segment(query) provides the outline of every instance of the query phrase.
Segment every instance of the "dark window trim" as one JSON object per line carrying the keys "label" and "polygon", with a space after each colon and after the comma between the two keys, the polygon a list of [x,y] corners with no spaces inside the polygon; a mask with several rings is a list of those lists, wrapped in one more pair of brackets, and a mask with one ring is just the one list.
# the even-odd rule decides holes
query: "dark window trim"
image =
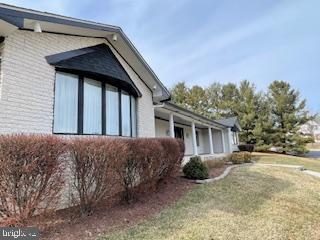
{"label": "dark window trim", "polygon": [[119,117],[119,136],[122,136],[122,101],[121,94],[121,90],[122,89],[118,88],[118,94],[119,102],[118,107],[119,111],[118,109]]}
{"label": "dark window trim", "polygon": [[[117,137],[132,138],[132,128],[135,126],[132,126],[132,116],[131,101],[131,97],[137,98],[132,95],[128,94],[130,101],[130,136],[122,136],[122,105],[121,92],[126,91],[117,86],[112,85],[106,80],[95,79],[91,77],[88,77],[82,74],[73,74],[78,77],[78,108],[77,125],[78,123],[77,129],[77,133],[54,132],[54,116],[53,119],[53,123],[52,130],[53,134],[66,135],[75,135],[98,136],[108,136]],[[97,134],[83,133],[83,121],[84,93],[84,78],[88,78],[97,81],[101,82],[101,89],[102,93],[101,97],[102,105],[102,134]],[[119,116],[119,135],[106,134],[106,84],[110,85],[118,89],[118,94],[119,102],[118,106]],[[59,70],[56,74],[60,72],[63,73],[71,73],[67,71],[63,71]],[[56,97],[55,94],[55,88],[54,91],[54,97]],[[53,114],[55,114],[54,112],[53,110]],[[137,113],[135,116],[137,117]],[[55,79],[56,82],[56,76]]]}
{"label": "dark window trim", "polygon": [[102,92],[101,96],[102,106],[101,112],[102,116],[102,135],[106,135],[106,124],[107,126],[106,117],[106,84],[102,83],[102,87],[101,88]]}
{"label": "dark window trim", "polygon": [[130,117],[130,127],[131,125],[130,130],[130,136],[133,137],[133,133],[132,128],[133,130],[132,119],[132,102],[131,95],[129,95],[129,107],[130,111],[129,109],[130,115],[129,113]]}

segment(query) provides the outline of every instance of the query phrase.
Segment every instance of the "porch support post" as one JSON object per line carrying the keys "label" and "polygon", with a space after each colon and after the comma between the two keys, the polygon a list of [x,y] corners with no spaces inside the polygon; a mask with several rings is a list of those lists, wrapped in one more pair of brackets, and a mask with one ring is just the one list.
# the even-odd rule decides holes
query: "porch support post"
{"label": "porch support post", "polygon": [[194,155],[198,155],[197,144],[196,137],[196,133],[195,124],[196,123],[192,122],[192,137],[193,149],[193,153]]}
{"label": "porch support post", "polygon": [[237,144],[239,145],[240,144],[239,139],[239,134],[240,133],[236,132]]}
{"label": "porch support post", "polygon": [[175,137],[174,130],[174,121],[173,114],[170,114],[169,119],[169,125],[170,137],[174,138]]}
{"label": "porch support post", "polygon": [[210,154],[214,154],[213,146],[212,135],[212,131],[211,127],[208,127],[208,132],[209,140]]}
{"label": "porch support post", "polygon": [[231,129],[232,128],[228,128],[228,137],[229,151],[231,154],[233,151],[233,144],[232,140],[233,136]]}
{"label": "porch support post", "polygon": [[226,152],[225,143],[224,131],[225,130],[221,129],[222,143],[223,153],[225,153]]}

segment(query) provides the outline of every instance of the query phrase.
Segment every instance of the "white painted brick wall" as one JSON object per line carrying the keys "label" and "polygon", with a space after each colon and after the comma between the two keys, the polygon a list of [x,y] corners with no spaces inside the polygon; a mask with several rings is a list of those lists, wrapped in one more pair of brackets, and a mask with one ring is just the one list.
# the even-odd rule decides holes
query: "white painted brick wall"
{"label": "white painted brick wall", "polygon": [[[2,83],[2,76],[1,65],[1,61],[0,63],[0,99],[1,101],[1,97],[2,89],[1,91]],[[4,44],[3,43],[0,43],[0,56],[2,59]],[[0,108],[1,110],[1,105]]]}
{"label": "white painted brick wall", "polygon": [[[55,69],[46,62],[45,56],[76,49],[96,45],[102,43],[107,43],[104,39],[81,37],[47,33],[37,33],[19,30],[13,34],[6,38],[3,54],[3,60],[1,68],[3,80],[1,85],[0,104],[0,134],[11,133],[44,133],[48,134],[52,133],[53,113],[54,91]],[[142,94],[142,97],[137,100],[137,115],[138,137],[155,137],[154,114],[152,96],[151,92],[118,54],[111,48],[114,53]]]}

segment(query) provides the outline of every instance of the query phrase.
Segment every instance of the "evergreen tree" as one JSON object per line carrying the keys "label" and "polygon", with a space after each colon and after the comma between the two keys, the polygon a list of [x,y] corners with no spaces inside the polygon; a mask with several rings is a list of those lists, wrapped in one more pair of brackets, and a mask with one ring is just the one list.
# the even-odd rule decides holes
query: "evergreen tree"
{"label": "evergreen tree", "polygon": [[239,136],[241,141],[250,144],[255,144],[257,141],[254,131],[259,117],[259,105],[261,100],[257,94],[256,95],[256,90],[255,85],[244,79],[240,84],[239,90],[239,96],[236,103],[234,103],[234,111],[236,116],[237,114],[241,126],[243,131],[241,131]]}
{"label": "evergreen tree", "polygon": [[222,85],[219,83],[215,82],[209,86],[205,91],[206,91],[207,100],[208,102],[208,106],[209,116],[214,119],[217,119],[222,118],[223,114],[223,110],[221,105],[222,99]]}
{"label": "evergreen tree", "polygon": [[189,90],[186,85],[185,82],[179,82],[169,91],[171,91],[172,101],[177,104],[183,107],[187,107],[187,100],[189,92]]}
{"label": "evergreen tree", "polygon": [[230,83],[223,85],[221,91],[221,101],[220,106],[222,110],[222,116],[225,117],[231,117],[237,115],[235,116],[239,115],[237,113],[239,101],[240,94],[236,84]]}
{"label": "evergreen tree", "polygon": [[305,124],[310,118],[308,112],[305,108],[306,108],[306,100],[299,100],[300,96],[299,92],[292,89],[289,83],[282,81],[275,81],[269,85],[269,98],[271,106],[271,110],[272,118],[274,122],[273,127],[274,132],[272,136],[272,142],[274,146],[279,148],[279,151],[286,153],[296,153],[298,154],[306,152],[306,144],[310,142],[310,138],[302,136],[299,132],[301,125]]}
{"label": "evergreen tree", "polygon": [[255,138],[255,150],[258,151],[265,151],[269,149],[274,145],[272,145],[273,139],[272,140],[273,132],[273,121],[270,112],[271,112],[271,108],[268,97],[265,93],[261,92],[257,94],[258,101],[257,106],[257,113],[258,117],[257,117],[254,128],[252,132]]}
{"label": "evergreen tree", "polygon": [[205,90],[201,87],[196,85],[189,89],[189,93],[187,96],[187,101],[188,109],[194,112],[208,117],[210,115],[208,109],[208,103],[207,96]]}

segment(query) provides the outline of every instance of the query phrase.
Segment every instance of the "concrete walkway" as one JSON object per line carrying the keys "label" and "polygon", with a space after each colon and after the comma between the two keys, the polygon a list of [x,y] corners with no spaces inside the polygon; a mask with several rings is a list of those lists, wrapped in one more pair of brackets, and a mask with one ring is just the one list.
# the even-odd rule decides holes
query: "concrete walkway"
{"label": "concrete walkway", "polygon": [[304,170],[303,173],[307,173],[306,174],[320,178],[320,172],[313,171],[309,170]]}
{"label": "concrete walkway", "polygon": [[305,168],[301,165],[297,165],[283,164],[269,164],[259,163],[255,163],[255,165],[262,166],[266,166],[281,167],[289,168],[298,169],[302,169]]}
{"label": "concrete walkway", "polygon": [[311,158],[315,159],[320,160],[320,149],[310,149],[309,151],[305,156],[305,157],[310,158]]}
{"label": "concrete walkway", "polygon": [[295,165],[281,164],[269,164],[257,163],[254,165],[266,166],[283,167],[287,168],[291,168],[299,170],[304,173],[306,174],[320,178],[320,172],[319,172],[308,170],[303,166],[299,165]]}
{"label": "concrete walkway", "polygon": [[220,175],[218,177],[202,180],[195,180],[195,183],[202,184],[207,183],[211,183],[222,179],[226,177],[230,172],[233,168],[251,165],[263,166],[280,167],[295,169],[300,171],[304,173],[315,177],[320,178],[320,172],[313,171],[305,169],[304,166],[300,165],[279,164],[270,164],[258,163],[252,162],[254,163],[248,163],[236,165],[232,165],[226,168],[224,172]]}

